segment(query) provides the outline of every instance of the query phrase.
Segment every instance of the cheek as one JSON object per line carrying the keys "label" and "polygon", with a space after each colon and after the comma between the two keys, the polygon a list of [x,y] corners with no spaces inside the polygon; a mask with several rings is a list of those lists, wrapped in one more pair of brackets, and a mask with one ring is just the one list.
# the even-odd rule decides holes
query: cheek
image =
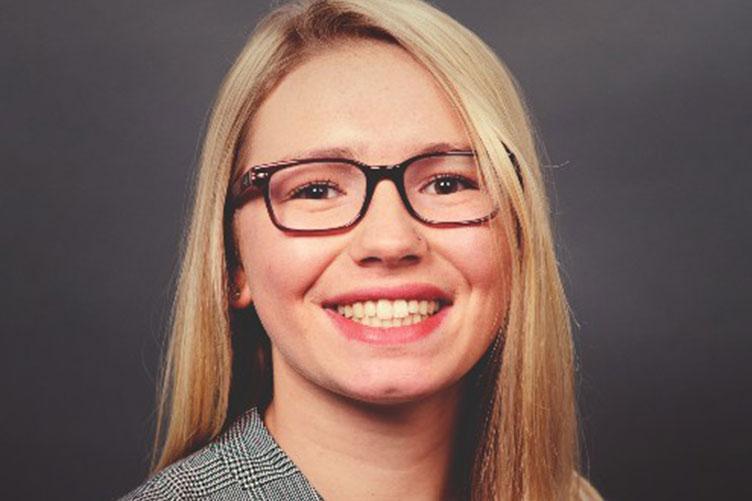
{"label": "cheek", "polygon": [[241,257],[253,297],[258,298],[265,297],[278,300],[283,299],[287,300],[303,295],[321,275],[334,256],[331,243],[322,241],[318,237],[295,236],[286,235],[273,226],[263,207],[252,207],[236,221],[236,234],[238,238]]}
{"label": "cheek", "polygon": [[503,289],[502,285],[509,262],[509,253],[504,245],[498,247],[494,245],[494,241],[498,238],[489,227],[478,228],[458,228],[456,232],[442,239],[441,244],[443,249],[442,254],[452,261],[453,266],[459,271],[468,286],[475,292],[502,293]]}

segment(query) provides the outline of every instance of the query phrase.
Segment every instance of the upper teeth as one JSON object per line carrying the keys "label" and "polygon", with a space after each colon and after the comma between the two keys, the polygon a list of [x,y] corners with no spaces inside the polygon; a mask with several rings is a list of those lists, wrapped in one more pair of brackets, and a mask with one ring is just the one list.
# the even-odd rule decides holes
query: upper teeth
{"label": "upper teeth", "polygon": [[383,320],[387,320],[395,318],[404,318],[414,314],[427,315],[435,313],[439,308],[439,302],[435,300],[414,300],[400,299],[394,300],[380,299],[376,301],[371,300],[363,302],[357,302],[350,304],[337,306],[337,311],[345,317],[359,319],[367,317],[373,317]]}

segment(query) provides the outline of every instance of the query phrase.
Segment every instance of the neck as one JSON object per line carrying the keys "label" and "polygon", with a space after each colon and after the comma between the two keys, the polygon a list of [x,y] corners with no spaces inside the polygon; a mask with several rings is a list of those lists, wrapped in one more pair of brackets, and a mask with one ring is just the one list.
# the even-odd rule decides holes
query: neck
{"label": "neck", "polygon": [[451,472],[455,432],[458,421],[460,394],[460,384],[420,401],[393,405],[375,405],[358,402],[324,390],[287,368],[283,371],[275,359],[274,397],[265,412],[264,421],[271,434],[322,496],[329,501],[356,499],[393,499],[434,500],[451,498],[453,489]]}

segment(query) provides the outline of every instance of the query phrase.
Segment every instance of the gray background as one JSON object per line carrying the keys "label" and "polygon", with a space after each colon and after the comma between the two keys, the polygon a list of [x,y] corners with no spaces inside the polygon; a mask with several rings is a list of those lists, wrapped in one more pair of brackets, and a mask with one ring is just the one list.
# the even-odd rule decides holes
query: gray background
{"label": "gray background", "polygon": [[[545,169],[551,182],[559,256],[576,320],[583,427],[590,477],[608,499],[717,499],[752,492],[745,474],[750,465],[750,310],[750,187],[752,12],[749,1],[473,1],[442,0],[435,3],[483,36],[509,65],[524,87],[553,164]],[[209,107],[220,81],[267,2],[219,1],[42,2],[38,0],[0,4],[0,151],[2,155],[0,210],[2,256],[1,331],[0,477],[4,499],[110,499],[136,486],[144,477],[153,417],[154,376],[168,311],[191,178]]]}

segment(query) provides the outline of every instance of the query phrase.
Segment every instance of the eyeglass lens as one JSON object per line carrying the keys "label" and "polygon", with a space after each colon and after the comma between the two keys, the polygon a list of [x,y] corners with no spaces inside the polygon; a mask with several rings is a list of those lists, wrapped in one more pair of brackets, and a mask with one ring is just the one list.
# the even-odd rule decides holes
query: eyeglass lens
{"label": "eyeglass lens", "polygon": [[[365,201],[367,189],[367,178],[364,172],[356,166],[345,162],[314,162],[283,169],[275,173],[270,179],[269,194],[274,216],[281,225],[290,229],[309,230],[321,230],[345,226],[357,218]],[[485,217],[493,211],[494,205],[486,190],[482,188],[477,166],[473,156],[429,156],[411,163],[404,172],[404,188],[409,202],[415,212],[424,220],[443,223],[461,222]]]}

